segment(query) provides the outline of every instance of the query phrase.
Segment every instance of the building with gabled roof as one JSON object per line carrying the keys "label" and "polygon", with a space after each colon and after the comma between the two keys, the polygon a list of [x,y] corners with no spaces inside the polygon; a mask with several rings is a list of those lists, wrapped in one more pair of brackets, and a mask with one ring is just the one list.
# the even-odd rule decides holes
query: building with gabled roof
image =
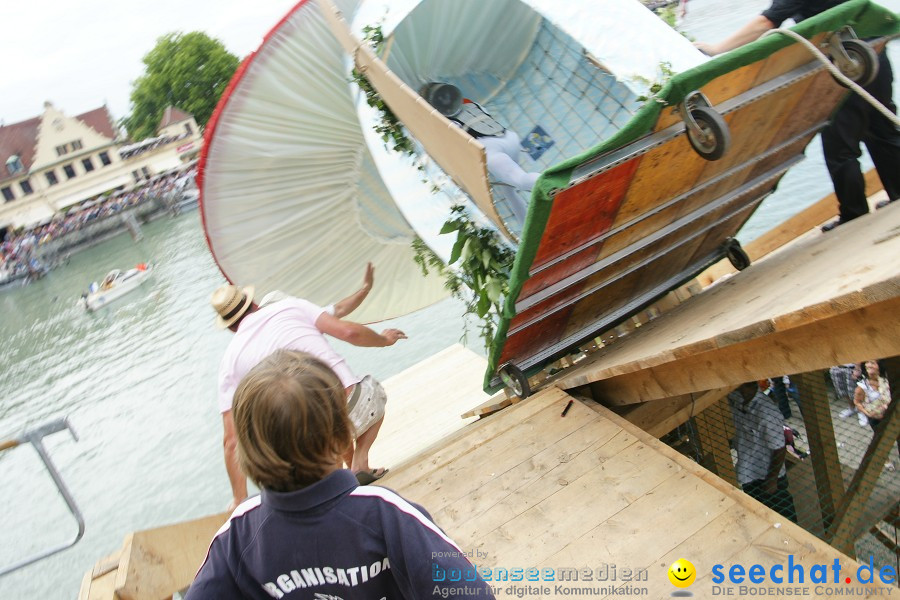
{"label": "building with gabled roof", "polygon": [[193,116],[174,107],[168,107],[161,123],[158,137],[128,145],[105,105],[75,116],[69,116],[46,101],[41,115],[16,123],[0,126],[0,231],[9,228],[26,227],[47,221],[58,213],[112,191],[131,187],[162,172],[170,170],[193,158],[200,149],[201,135]]}

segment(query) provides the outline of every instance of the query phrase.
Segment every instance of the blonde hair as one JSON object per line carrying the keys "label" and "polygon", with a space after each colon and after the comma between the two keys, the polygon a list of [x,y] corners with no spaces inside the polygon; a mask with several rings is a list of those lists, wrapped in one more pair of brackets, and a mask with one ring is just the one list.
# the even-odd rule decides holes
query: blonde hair
{"label": "blonde hair", "polygon": [[260,486],[275,491],[292,491],[309,485],[321,479],[341,463],[341,457],[352,446],[353,428],[348,416],[346,392],[336,374],[324,363],[308,353],[280,349],[254,367],[241,381],[235,393],[233,408],[233,417],[238,441],[239,461],[243,472]]}

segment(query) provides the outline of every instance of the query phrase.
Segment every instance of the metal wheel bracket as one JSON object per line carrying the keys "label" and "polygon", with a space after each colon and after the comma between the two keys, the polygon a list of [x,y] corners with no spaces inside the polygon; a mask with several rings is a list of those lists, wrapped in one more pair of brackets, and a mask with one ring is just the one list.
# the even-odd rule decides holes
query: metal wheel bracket
{"label": "metal wheel bracket", "polygon": [[695,108],[700,107],[713,108],[707,97],[699,91],[696,90],[686,95],[683,101],[678,107],[679,112],[686,127],[690,133],[697,137],[702,137],[705,133],[701,127],[696,122],[691,113]]}
{"label": "metal wheel bracket", "polygon": [[850,39],[858,39],[854,31],[851,27],[847,26],[832,33],[825,41],[823,48],[842,72],[848,67],[853,67],[853,62],[843,46],[844,41]]}
{"label": "metal wheel bracket", "polygon": [[[831,34],[822,47],[824,51],[841,74],[857,84],[864,87],[873,81],[878,72],[878,58],[874,49],[866,42],[858,38],[852,28],[846,27]],[[844,82],[836,78],[839,84],[847,87]]]}
{"label": "metal wheel bracket", "polygon": [[705,95],[696,90],[686,95],[679,107],[689,143],[698,154],[706,160],[711,161],[719,160],[729,148],[731,139],[730,132],[727,124]]}

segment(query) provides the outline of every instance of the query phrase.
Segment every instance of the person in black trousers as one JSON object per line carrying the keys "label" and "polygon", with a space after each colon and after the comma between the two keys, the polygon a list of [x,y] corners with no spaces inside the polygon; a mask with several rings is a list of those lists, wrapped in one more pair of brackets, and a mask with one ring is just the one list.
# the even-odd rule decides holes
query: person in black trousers
{"label": "person in black trousers", "polygon": [[[839,218],[823,226],[821,231],[826,232],[869,212],[863,175],[859,163],[861,152],[860,144],[865,143],[888,197],[887,201],[879,203],[878,209],[900,197],[900,133],[893,123],[858,94],[852,93],[835,114],[831,124],[821,133],[825,160],[839,203]],[[716,44],[697,42],[696,47],[711,56],[725,52],[755,40],[768,30],[778,27],[789,18],[798,22],[840,4],[846,0],[773,0],[772,5],[728,38]],[[878,54],[879,68],[875,79],[863,88],[896,115],[896,107],[892,99],[893,75],[891,65],[884,51]]]}

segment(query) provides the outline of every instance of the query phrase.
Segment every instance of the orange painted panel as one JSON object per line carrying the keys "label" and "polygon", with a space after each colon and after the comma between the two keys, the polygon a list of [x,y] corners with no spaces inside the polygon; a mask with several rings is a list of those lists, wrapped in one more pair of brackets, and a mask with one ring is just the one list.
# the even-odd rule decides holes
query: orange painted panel
{"label": "orange painted panel", "polygon": [[552,211],[543,235],[533,266],[538,267],[593,238],[606,232],[618,211],[625,193],[631,183],[633,175],[643,157],[637,157],[627,162],[571,188],[562,191],[554,198]]}

